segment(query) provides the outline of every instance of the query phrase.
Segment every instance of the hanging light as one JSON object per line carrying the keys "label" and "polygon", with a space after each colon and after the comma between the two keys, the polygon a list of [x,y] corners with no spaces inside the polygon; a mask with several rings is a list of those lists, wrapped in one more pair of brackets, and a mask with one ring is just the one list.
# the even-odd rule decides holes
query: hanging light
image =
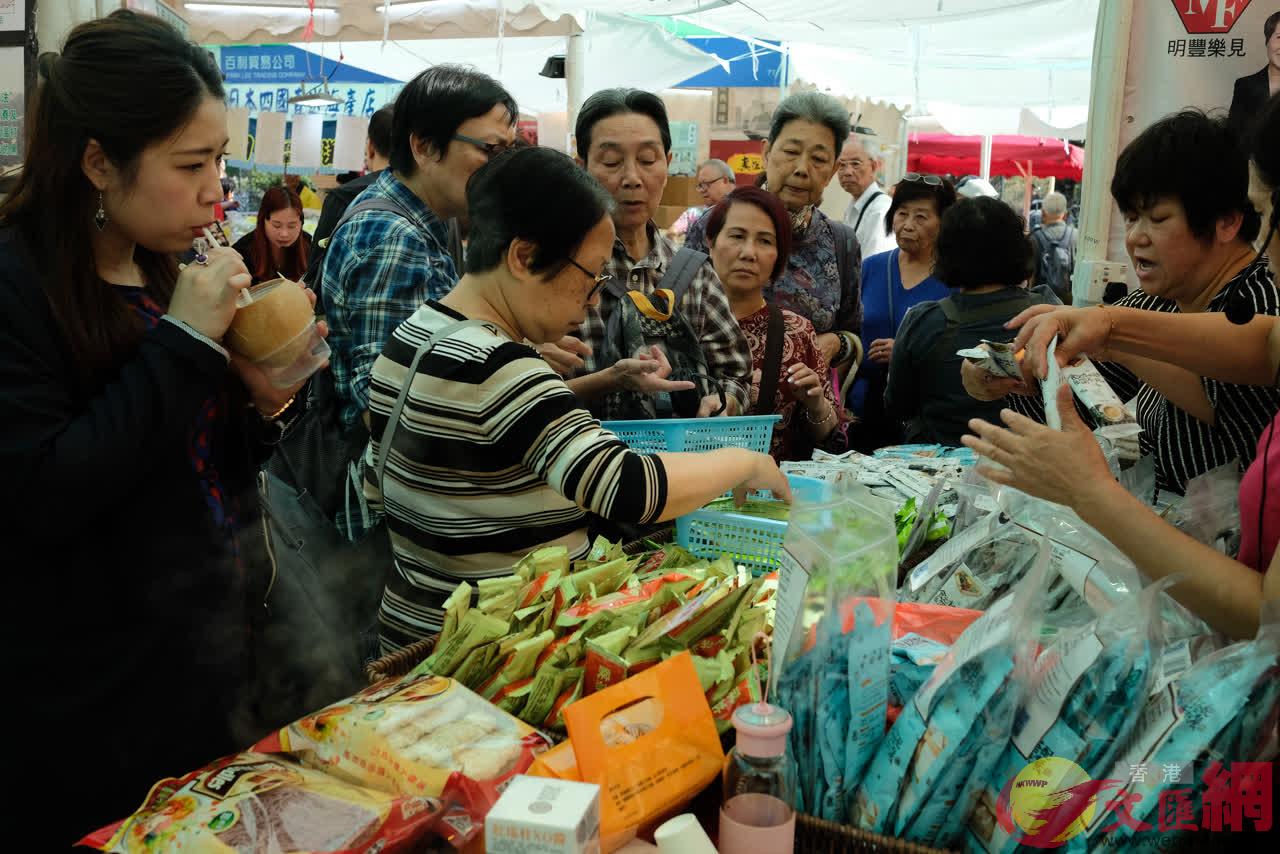
{"label": "hanging light", "polygon": [[345,103],[343,98],[330,92],[326,80],[308,92],[292,96],[288,100],[288,104],[309,107],[326,107]]}

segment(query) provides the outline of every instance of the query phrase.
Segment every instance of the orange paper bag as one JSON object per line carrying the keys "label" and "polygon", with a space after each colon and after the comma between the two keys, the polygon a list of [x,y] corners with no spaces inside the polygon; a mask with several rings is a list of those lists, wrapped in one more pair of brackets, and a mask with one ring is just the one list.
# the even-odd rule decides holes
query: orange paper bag
{"label": "orange paper bag", "polygon": [[[683,652],[656,666],[571,704],[563,712],[582,780],[601,786],[601,834],[603,851],[608,852],[622,846],[642,828],[677,811],[717,777],[725,760],[716,726],[689,653]],[[645,724],[633,740],[621,743],[610,737],[607,718],[621,708],[640,704],[653,709],[652,724]]]}

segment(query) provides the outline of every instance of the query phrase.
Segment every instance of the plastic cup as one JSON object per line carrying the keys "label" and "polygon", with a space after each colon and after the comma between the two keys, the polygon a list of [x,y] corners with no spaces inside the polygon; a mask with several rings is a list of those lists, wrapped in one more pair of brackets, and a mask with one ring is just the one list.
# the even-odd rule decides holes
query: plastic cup
{"label": "plastic cup", "polygon": [[276,387],[287,388],[301,382],[316,372],[330,355],[330,349],[318,331],[313,308],[303,287],[282,277],[250,287],[247,291],[248,299],[237,311],[228,330],[226,341],[228,348],[252,362]]}

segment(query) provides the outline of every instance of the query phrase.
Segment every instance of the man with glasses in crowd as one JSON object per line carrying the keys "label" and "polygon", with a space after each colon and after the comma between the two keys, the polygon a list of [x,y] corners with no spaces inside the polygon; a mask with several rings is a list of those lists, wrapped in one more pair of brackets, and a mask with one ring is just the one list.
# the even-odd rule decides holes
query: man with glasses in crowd
{"label": "man with glasses in crowd", "polygon": [[874,255],[897,248],[896,240],[884,218],[893,200],[879,185],[875,177],[883,166],[882,148],[874,136],[854,133],[846,140],[838,159],[838,179],[842,187],[852,198],[843,218],[845,223],[853,229],[864,260]]}
{"label": "man with glasses in crowd", "polygon": [[682,239],[687,233],[690,226],[733,191],[736,186],[736,176],[731,166],[721,159],[709,159],[699,166],[695,174],[697,183],[695,187],[703,201],[703,205],[691,207],[681,214],[668,230],[668,235],[674,239]]}
{"label": "man with glasses in crowd", "polygon": [[467,67],[443,64],[425,70],[404,86],[393,109],[390,165],[353,203],[333,234],[325,257],[321,285],[330,331],[331,364],[343,427],[351,428],[367,408],[370,369],[393,331],[426,300],[444,298],[460,275],[449,250],[448,219],[456,218],[465,225],[467,213],[465,190],[469,178],[495,154],[513,145],[518,109],[512,96],[495,79]]}

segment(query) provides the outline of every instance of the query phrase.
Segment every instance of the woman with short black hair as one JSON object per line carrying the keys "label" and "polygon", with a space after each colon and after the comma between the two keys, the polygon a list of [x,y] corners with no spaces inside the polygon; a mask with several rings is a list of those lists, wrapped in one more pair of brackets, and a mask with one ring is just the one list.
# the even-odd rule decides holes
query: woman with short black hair
{"label": "woman with short black hair", "polygon": [[935,276],[954,292],[940,301],[924,302],[908,310],[894,345],[885,398],[887,416],[903,423],[906,441],[958,446],[971,418],[995,418],[1001,410],[1000,402],[979,403],[968,396],[961,381],[959,349],[977,347],[982,339],[1000,340],[1009,337],[1002,325],[1027,308],[1039,302],[1057,302],[1050,289],[1040,288],[1028,291],[1021,286],[1034,270],[1034,248],[1025,233],[1023,219],[1000,200],[981,197],[958,202],[943,215],[937,239]]}
{"label": "woman with short black hair", "polygon": [[[498,156],[476,173],[468,185],[467,202],[472,215],[466,274],[445,298],[429,301],[397,329],[373,367],[370,398],[371,444],[366,460],[365,494],[371,504],[385,509],[397,565],[381,608],[381,643],[388,652],[441,631],[444,602],[460,582],[507,575],[523,555],[545,546],[565,546],[575,561],[588,553],[587,511],[613,521],[653,523],[687,513],[734,487],[769,488],[787,494],[786,482],[769,456],[733,447],[702,454],[636,454],[598,423],[531,346],[559,340],[582,323],[590,307],[597,305],[614,247],[612,200],[600,185],[566,156],[546,148],[528,147]],[[627,359],[610,371],[641,371],[643,359]]]}
{"label": "woman with short black hair", "polygon": [[[1116,306],[1167,312],[1225,312],[1236,317],[1280,314],[1280,295],[1264,258],[1256,257],[1251,243],[1259,234],[1262,219],[1248,197],[1249,179],[1248,161],[1234,132],[1219,118],[1212,118],[1197,110],[1185,110],[1157,121],[1130,143],[1120,155],[1110,192],[1125,217],[1127,250],[1141,287],[1117,302]],[[1280,390],[1202,379],[1188,372],[1130,354],[1116,354],[1112,362],[1097,362],[1099,370],[1123,401],[1136,399],[1142,454],[1154,456],[1158,488],[1182,494],[1190,479],[1237,459],[1246,466],[1255,456],[1258,438],[1280,406]],[[966,386],[975,397],[997,398],[1015,389],[1014,381],[974,382],[975,369],[966,366]],[[1022,413],[1042,421],[1043,409],[1038,394],[1009,400]]]}

